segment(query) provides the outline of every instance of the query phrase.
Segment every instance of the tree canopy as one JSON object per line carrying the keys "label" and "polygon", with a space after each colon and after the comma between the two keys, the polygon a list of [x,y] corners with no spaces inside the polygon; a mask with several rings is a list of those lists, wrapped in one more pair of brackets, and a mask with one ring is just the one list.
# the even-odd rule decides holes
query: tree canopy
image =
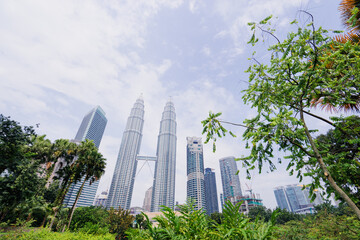
{"label": "tree canopy", "polygon": [[[327,192],[334,192],[350,206],[360,219],[360,210],[340,183],[340,178],[338,183],[337,174],[332,172],[328,159],[332,153],[318,146],[315,140],[316,128],[310,127],[314,119],[321,120],[342,133],[347,133],[349,142],[358,143],[360,135],[352,133],[350,129],[339,123],[347,120],[342,117],[327,119],[312,113],[312,101],[320,95],[324,104],[328,103],[335,107],[354,103],[353,96],[360,96],[360,74],[360,46],[349,42],[341,43],[333,40],[329,32],[321,27],[316,28],[311,15],[309,14],[311,21],[304,27],[298,27],[296,32],[290,32],[283,41],[276,37],[275,32],[269,25],[270,16],[258,23],[249,23],[253,34],[249,42],[254,46],[258,44],[257,31],[268,33],[278,42],[267,49],[270,54],[269,63],[261,63],[252,57],[253,62],[248,69],[249,77],[249,86],[244,91],[243,102],[256,109],[256,116],[245,120],[242,126],[246,127],[243,137],[250,152],[249,156],[242,158],[244,165],[249,169],[259,168],[260,173],[264,164],[269,165],[271,171],[276,169],[274,161],[274,150],[278,149],[284,152],[287,163],[287,169],[291,175],[295,173],[301,182],[303,176],[312,177],[311,191],[317,188],[322,188],[321,179],[325,182]],[[219,114],[210,113],[209,117],[202,122],[207,138],[205,142],[225,135],[227,131],[222,125]],[[358,157],[347,160],[353,165],[357,165],[359,161]],[[296,20],[290,24],[297,25]]]}

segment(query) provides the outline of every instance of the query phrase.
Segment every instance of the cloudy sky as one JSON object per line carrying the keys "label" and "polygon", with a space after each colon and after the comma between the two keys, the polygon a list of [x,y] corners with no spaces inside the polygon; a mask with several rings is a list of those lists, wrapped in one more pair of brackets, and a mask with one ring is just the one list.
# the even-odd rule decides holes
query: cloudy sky
{"label": "cloudy sky", "polygon": [[[74,139],[84,115],[98,104],[103,108],[109,121],[99,149],[107,159],[107,170],[100,183],[98,193],[109,188],[126,120],[135,101],[142,92],[145,103],[145,119],[141,155],[155,155],[161,114],[167,100],[172,97],[177,112],[177,154],[176,201],[184,202],[186,198],[186,136],[201,136],[202,129],[201,120],[206,118],[210,110],[223,113],[223,119],[239,123],[254,114],[252,110],[243,104],[241,91],[247,88],[247,76],[244,72],[250,64],[248,59],[254,49],[246,45],[250,32],[246,23],[252,21],[258,21],[271,14],[277,17],[273,22],[281,37],[291,30],[289,22],[298,17],[303,23],[308,19],[297,10],[306,10],[314,14],[316,25],[331,29],[343,29],[337,9],[340,1],[332,0],[128,0],[116,0],[58,1],[53,0],[19,1],[0,0],[0,113],[11,117],[24,125],[41,124],[36,131],[52,140],[60,138]],[[277,207],[272,188],[281,185],[298,182],[284,171],[284,166],[278,166],[278,171],[271,173],[264,172],[260,175],[254,171],[252,180],[246,180],[244,171],[238,163],[243,191],[247,189],[245,183],[261,196],[266,207]],[[233,139],[229,137],[218,142],[217,153],[212,153],[211,144],[204,147],[204,166],[214,168],[216,172],[218,193],[222,192],[218,159],[223,157],[246,155],[245,144],[241,138]],[[146,164],[137,175],[131,206],[142,206],[145,192],[152,184],[154,164]],[[268,40],[256,48],[258,60],[266,58],[266,48],[272,41]],[[229,127],[240,137],[243,130]],[[321,123],[313,122],[313,126],[325,130]],[[139,161],[138,170],[144,164]]]}

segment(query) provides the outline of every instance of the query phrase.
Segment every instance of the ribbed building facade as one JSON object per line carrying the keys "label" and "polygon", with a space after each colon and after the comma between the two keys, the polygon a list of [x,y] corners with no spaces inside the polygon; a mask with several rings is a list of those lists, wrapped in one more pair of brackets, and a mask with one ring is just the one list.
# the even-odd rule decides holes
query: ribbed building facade
{"label": "ribbed building facade", "polygon": [[226,157],[219,160],[220,166],[221,176],[223,189],[223,193],[224,201],[228,200],[228,198],[233,197],[238,197],[243,196],[242,194],[240,182],[239,177],[240,176],[236,174],[238,170],[236,162],[234,157],[230,156],[232,157]]}
{"label": "ribbed building facade", "polygon": [[112,208],[118,209],[120,207],[124,209],[130,209],[137,164],[136,158],[140,150],[144,120],[144,102],[142,98],[138,98],[130,112],[123,135],[117,160],[112,180],[106,205],[107,208]]}
{"label": "ribbed building facade", "polygon": [[152,193],[151,210],[153,212],[157,212],[161,210],[161,204],[174,209],[175,187],[176,156],[176,143],[177,139],[176,134],[176,127],[177,129],[175,109],[172,101],[168,101],[166,105],[162,114],[162,119],[160,123],[160,128],[158,137],[157,150],[156,154],[157,158],[155,169]]}
{"label": "ribbed building facade", "polygon": [[195,201],[195,210],[202,209],[206,212],[206,198],[205,194],[204,171],[203,148],[201,138],[195,137],[187,137],[187,199],[191,199]]}
{"label": "ribbed building facade", "polygon": [[[107,123],[107,120],[105,116],[105,113],[99,105],[93,109],[84,117],[79,129],[77,133],[75,138],[75,142],[80,142],[86,139],[92,140],[98,149]],[[83,206],[89,206],[93,205],[94,200],[98,187],[99,181],[95,181],[90,185],[88,181],[84,186],[76,206],[78,207]],[[71,207],[74,203],[77,193],[81,186],[83,181],[81,181],[76,184],[72,184],[69,190],[66,195],[63,203],[65,207]]]}
{"label": "ribbed building facade", "polygon": [[215,172],[211,168],[207,168],[205,169],[204,178],[205,189],[206,203],[206,211],[208,215],[210,215],[215,212],[219,212],[218,204],[218,200],[216,184]]}

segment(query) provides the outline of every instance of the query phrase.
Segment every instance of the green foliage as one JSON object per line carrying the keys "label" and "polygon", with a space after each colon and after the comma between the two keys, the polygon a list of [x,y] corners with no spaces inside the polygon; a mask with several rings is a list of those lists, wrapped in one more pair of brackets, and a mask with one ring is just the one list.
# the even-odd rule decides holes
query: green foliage
{"label": "green foliage", "polygon": [[105,233],[101,235],[95,235],[87,233],[81,232],[74,233],[68,232],[60,233],[56,232],[52,232],[48,229],[25,229],[21,231],[12,231],[5,233],[0,233],[0,239],[13,240],[61,240],[65,239],[72,240],[113,240],[115,236],[109,233]]}
{"label": "green foliage", "polygon": [[290,240],[294,239],[331,239],[335,240],[341,239],[345,240],[354,239],[360,239],[360,222],[354,214],[350,215],[334,215],[325,211],[320,211],[315,215],[308,215],[302,220],[293,220],[288,222],[283,225],[279,226],[275,232],[275,237],[278,239]]}
{"label": "green foliage", "polygon": [[[356,116],[350,116],[348,117],[333,117],[332,119],[336,126],[335,128],[330,130],[325,134],[319,135],[316,139],[316,143],[320,152],[322,155],[330,173],[335,178],[337,182],[351,198],[359,208],[360,206],[360,139],[360,117]],[[326,188],[329,195],[332,193],[336,193],[333,189],[329,187],[329,183],[325,182]],[[316,164],[312,167],[316,168]],[[335,196],[339,198],[339,194]]]}
{"label": "green foliage", "polygon": [[75,208],[84,186],[88,180],[90,185],[94,182],[100,179],[100,178],[105,172],[106,160],[98,150],[94,143],[87,139],[86,140],[81,142],[81,143],[78,147],[78,157],[75,161],[77,168],[81,173],[82,179],[82,184],[78,191],[73,205],[68,218],[68,228],[70,226]]}
{"label": "green foliage", "polygon": [[83,228],[90,228],[89,224],[90,225],[96,225],[96,228],[104,228],[108,227],[107,219],[109,218],[109,212],[105,209],[102,207],[89,206],[91,207],[80,207],[76,208],[70,228],[71,231],[77,230]]}
{"label": "green foliage", "polygon": [[142,214],[137,214],[135,217],[136,227],[142,229],[146,229],[147,227],[147,226],[144,215]]}
{"label": "green foliage", "polygon": [[215,212],[210,215],[210,219],[218,224],[221,224],[223,220],[223,214],[218,212]]}
{"label": "green foliage", "polygon": [[125,233],[131,226],[135,218],[131,215],[129,210],[123,210],[120,206],[118,210],[114,210],[113,208],[110,209],[109,214],[108,222],[110,233],[112,233],[116,234],[116,239],[126,239],[126,235]]}
{"label": "green foliage", "polygon": [[[274,29],[269,28],[268,18],[258,24],[250,23],[253,35],[249,43],[257,45],[256,31],[266,32],[275,38],[278,43],[269,47],[270,58],[268,64],[259,63],[255,58],[254,64],[248,68],[249,78],[249,86],[244,92],[243,101],[257,110],[257,115],[253,118],[244,120],[246,129],[243,135],[246,145],[250,150],[249,156],[242,158],[243,166],[247,168],[247,174],[250,178],[249,170],[257,168],[261,174],[263,166],[268,166],[271,172],[276,169],[274,161],[274,150],[284,151],[287,169],[291,175],[295,174],[301,182],[304,175],[314,178],[309,189],[311,193],[318,188],[322,188],[321,181],[323,180],[328,193],[334,192],[350,205],[360,219],[360,209],[354,204],[355,198],[349,198],[350,190],[357,186],[344,174],[337,172],[338,168],[342,170],[348,169],[358,175],[358,170],[353,168],[359,163],[359,156],[346,159],[338,159],[343,152],[332,157],[326,145],[318,146],[312,136],[318,130],[309,128],[306,116],[321,120],[334,127],[336,131],[346,132],[348,143],[358,144],[359,135],[353,133],[350,127],[339,124],[343,119],[337,119],[327,120],[310,112],[315,100],[323,104],[328,104],[335,108],[355,104],[360,95],[360,46],[349,42],[343,43],[333,41],[327,30],[320,28],[316,29],[312,21],[304,28],[298,28],[296,32],[290,32],[285,40],[281,41],[274,34]],[[218,118],[222,113],[214,114],[210,112],[209,117],[203,123],[207,143],[211,138],[215,141],[219,138],[225,136],[227,131]],[[356,152],[360,148],[356,144]],[[345,181],[349,183],[347,190]],[[353,192],[359,192],[358,188]]]}
{"label": "green foliage", "polygon": [[10,119],[10,117],[6,117],[0,114],[0,174],[2,174],[6,169],[9,175],[10,174],[15,171],[17,171],[17,166],[22,163],[25,158],[30,156],[26,156],[23,148],[24,145],[29,145],[31,142],[32,136],[36,134],[32,127],[24,126],[26,127],[21,127],[19,123],[15,121]]}
{"label": "green foliage", "polygon": [[149,220],[149,218],[144,214],[149,228],[145,230],[135,229],[129,229],[127,232],[129,239],[215,239],[272,239],[272,235],[274,226],[274,218],[276,214],[273,214],[272,220],[266,223],[260,221],[250,222],[248,218],[239,212],[240,204],[233,206],[229,201],[225,206],[223,214],[222,223],[220,224],[208,218],[206,214],[200,210],[196,210],[194,203],[190,201],[187,204],[180,206],[180,214],[176,214],[172,209],[163,206],[162,212],[164,216],[158,216],[154,218],[158,223],[158,227],[154,227]]}
{"label": "green foliage", "polygon": [[248,217],[253,221],[257,219],[258,219],[262,220],[266,222],[270,220],[271,218],[272,213],[271,209],[266,209],[266,207],[264,206],[257,206],[249,209]]}

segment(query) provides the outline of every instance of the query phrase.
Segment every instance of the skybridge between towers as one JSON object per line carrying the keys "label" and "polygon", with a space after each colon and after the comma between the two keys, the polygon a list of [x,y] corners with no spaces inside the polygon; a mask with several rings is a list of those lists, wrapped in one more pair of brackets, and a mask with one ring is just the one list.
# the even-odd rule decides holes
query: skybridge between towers
{"label": "skybridge between towers", "polygon": [[153,172],[149,163],[150,162],[155,162],[157,161],[157,157],[155,156],[145,156],[137,155],[136,157],[136,161],[144,161],[143,165],[141,167],[136,174],[134,178],[135,179],[138,175],[142,169],[145,165],[146,163],[148,166],[152,177],[153,175],[154,177],[154,172]]}
{"label": "skybridge between towers", "polygon": [[139,156],[139,154],[136,158],[137,161],[152,161],[156,162],[157,161],[157,157],[155,156]]}

